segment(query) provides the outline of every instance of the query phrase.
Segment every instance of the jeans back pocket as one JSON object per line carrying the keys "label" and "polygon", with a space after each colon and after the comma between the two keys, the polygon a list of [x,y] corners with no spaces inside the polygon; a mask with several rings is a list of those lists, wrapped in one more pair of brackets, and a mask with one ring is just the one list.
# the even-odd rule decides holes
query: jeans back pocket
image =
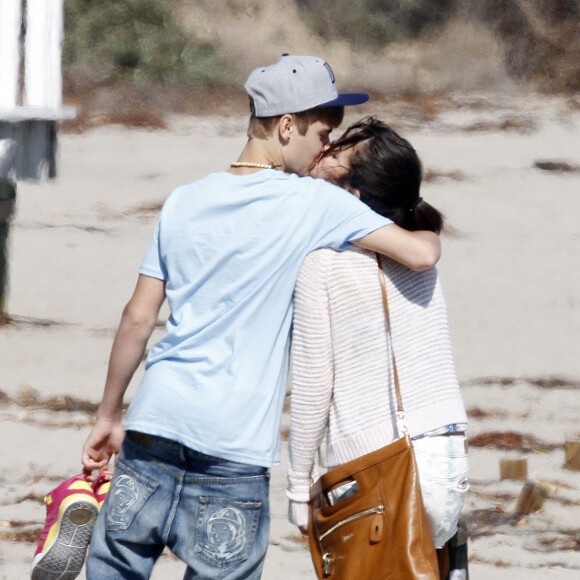
{"label": "jeans back pocket", "polygon": [[262,502],[245,502],[225,498],[200,496],[199,500],[200,504],[199,515],[196,530],[196,550],[202,559],[214,566],[220,568],[237,564],[247,559],[249,553],[254,540],[259,522]]}
{"label": "jeans back pocket", "polygon": [[120,459],[116,463],[114,476],[107,495],[106,508],[106,529],[110,531],[118,531],[128,529],[137,514],[143,507],[145,503],[157,488],[159,484],[134,470]]}

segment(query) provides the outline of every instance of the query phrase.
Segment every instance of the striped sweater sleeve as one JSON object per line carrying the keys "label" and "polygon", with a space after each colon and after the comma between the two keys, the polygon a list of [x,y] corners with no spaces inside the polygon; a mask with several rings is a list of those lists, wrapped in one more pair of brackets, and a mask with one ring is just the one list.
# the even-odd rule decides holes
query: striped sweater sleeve
{"label": "striped sweater sleeve", "polygon": [[327,249],[311,253],[306,259],[299,274],[295,290],[293,338],[292,342],[291,425],[289,445],[288,486],[287,495],[291,500],[301,502],[308,501],[312,470],[315,462],[315,457],[326,430],[334,379],[334,369],[327,285],[327,272],[333,253]]}

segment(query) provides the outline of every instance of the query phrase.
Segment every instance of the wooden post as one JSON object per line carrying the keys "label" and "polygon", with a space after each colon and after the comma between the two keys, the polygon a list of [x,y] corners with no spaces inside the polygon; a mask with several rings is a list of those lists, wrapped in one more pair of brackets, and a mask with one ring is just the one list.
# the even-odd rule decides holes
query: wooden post
{"label": "wooden post", "polygon": [[549,493],[549,489],[545,486],[532,481],[526,481],[517,499],[516,505],[513,511],[518,514],[529,514],[540,510]]}
{"label": "wooden post", "polygon": [[21,27],[21,4],[22,0],[0,0],[0,109],[13,109],[17,104],[20,60],[19,43]]}
{"label": "wooden post", "polygon": [[580,433],[572,436],[567,437],[565,443],[565,468],[576,471],[580,471]]}
{"label": "wooden post", "polygon": [[515,480],[526,480],[528,475],[528,470],[527,459],[523,458],[519,459],[501,458],[500,463],[500,480],[504,480],[508,479]]}
{"label": "wooden post", "polygon": [[[27,0],[27,18],[25,60],[25,84],[24,105],[33,108],[57,111],[62,106],[61,48],[63,37],[63,0]],[[21,159],[19,165],[26,174],[34,174],[38,180],[56,176],[56,122],[52,119],[36,119],[25,122],[22,127],[23,135],[23,142],[29,143],[26,159]]]}
{"label": "wooden post", "polygon": [[25,89],[24,102],[25,106],[57,110],[62,105],[61,48],[63,36],[63,0],[27,0],[27,19],[25,57]]}

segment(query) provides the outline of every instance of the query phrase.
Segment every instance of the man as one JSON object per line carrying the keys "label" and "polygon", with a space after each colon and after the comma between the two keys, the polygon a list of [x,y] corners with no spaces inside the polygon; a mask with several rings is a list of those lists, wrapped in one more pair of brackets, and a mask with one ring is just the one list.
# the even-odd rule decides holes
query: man
{"label": "man", "polygon": [[[214,174],[176,189],[165,203],[151,243],[143,261],[134,294],[126,306],[112,348],[105,388],[95,424],[84,446],[82,462],[87,471],[101,469],[120,451],[107,499],[95,525],[87,565],[89,580],[146,579],[166,545],[187,564],[186,578],[260,578],[268,543],[269,521],[268,488],[270,466],[279,463],[279,427],[286,386],[293,287],[303,259],[310,251],[322,247],[346,248],[350,242],[381,252],[417,270],[432,267],[439,258],[439,238],[430,232],[406,232],[374,213],[350,194],[323,181],[304,177],[329,141],[330,131],[341,122],[345,105],[360,104],[369,98],[361,93],[338,95],[332,70],[321,58],[284,55],[276,65],[254,69],[245,84],[252,106],[247,145],[228,171]],[[127,387],[142,357],[165,297],[171,309],[165,336],[149,352],[145,375],[132,402],[123,427],[122,402]]]}

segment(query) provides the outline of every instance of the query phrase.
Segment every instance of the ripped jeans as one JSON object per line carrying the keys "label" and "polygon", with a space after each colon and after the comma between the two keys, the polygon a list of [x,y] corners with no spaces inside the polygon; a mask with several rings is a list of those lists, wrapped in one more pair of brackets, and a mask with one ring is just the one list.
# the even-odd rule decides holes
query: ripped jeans
{"label": "ripped jeans", "polygon": [[414,453],[418,469],[423,502],[430,526],[435,547],[440,548],[456,533],[459,518],[469,486],[468,464],[466,439],[465,434],[459,434],[431,436],[413,440]]}
{"label": "ripped jeans", "polygon": [[148,579],[165,546],[188,565],[183,579],[260,579],[268,544],[269,530],[269,469],[262,467],[238,463],[202,454],[167,439],[132,432],[128,432],[117,461],[111,486],[94,528],[87,563],[87,579],[92,580],[135,580]]}

